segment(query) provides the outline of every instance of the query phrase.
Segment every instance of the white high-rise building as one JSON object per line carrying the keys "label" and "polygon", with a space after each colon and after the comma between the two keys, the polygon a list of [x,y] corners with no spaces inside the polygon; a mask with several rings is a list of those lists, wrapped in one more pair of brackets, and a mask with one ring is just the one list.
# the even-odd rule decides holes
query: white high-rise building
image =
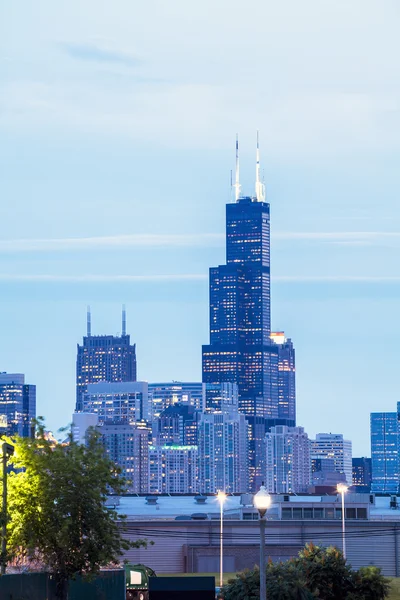
{"label": "white high-rise building", "polygon": [[149,451],[149,493],[187,494],[196,493],[197,489],[198,467],[198,450],[197,446],[165,445],[161,446],[150,446]]}
{"label": "white high-rise building", "polygon": [[221,490],[230,493],[247,492],[249,487],[248,472],[248,425],[244,415],[234,411],[203,413],[199,421],[198,432],[199,458],[199,491],[203,493],[215,493]]}
{"label": "white high-rise building", "polygon": [[311,483],[311,470],[310,441],[307,434],[302,427],[275,426],[271,428],[270,432],[266,434],[266,487],[269,493],[297,493],[306,492]]}
{"label": "white high-rise building", "polygon": [[82,394],[82,411],[88,413],[94,413],[98,415],[99,425],[108,422],[123,422],[130,424],[149,419],[148,386],[147,382],[136,382],[101,382],[87,385],[87,391]]}
{"label": "white high-rise building", "polygon": [[347,483],[348,485],[352,485],[352,441],[343,439],[343,434],[320,433],[316,435],[316,439],[311,441],[311,455],[312,459],[325,458],[332,458],[334,461],[335,471],[345,474]]}
{"label": "white high-rise building", "polygon": [[98,424],[98,416],[97,414],[82,412],[78,413],[76,411],[72,416],[72,437],[73,441],[79,444],[83,445],[86,443],[88,430],[90,428],[95,428]]}

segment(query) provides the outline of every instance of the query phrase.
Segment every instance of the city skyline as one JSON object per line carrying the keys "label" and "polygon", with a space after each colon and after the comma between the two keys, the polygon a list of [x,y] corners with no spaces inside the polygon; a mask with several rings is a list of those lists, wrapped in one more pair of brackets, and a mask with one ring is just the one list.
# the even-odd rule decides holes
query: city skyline
{"label": "city skyline", "polygon": [[[62,19],[48,0],[40,12],[28,5],[21,17],[12,4],[2,7],[2,22],[19,23],[18,44],[11,26],[1,38],[0,186],[4,224],[0,240],[0,331],[0,371],[23,374],[37,386],[37,414],[44,414],[52,430],[69,422],[74,400],[75,348],[85,330],[85,306],[92,305],[94,334],[115,334],[122,302],[127,305],[128,331],[137,347],[138,379],[150,381],[201,381],[200,350],[208,335],[208,267],[224,262],[224,209],[230,198],[229,181],[235,132],[239,132],[242,150],[243,193],[253,192],[255,130],[259,129],[268,198],[272,214],[272,329],[286,331],[296,345],[298,423],[312,436],[321,431],[340,433],[353,441],[354,456],[369,455],[369,413],[392,410],[400,329],[397,314],[400,280],[397,252],[400,239],[399,183],[399,84],[392,74],[397,72],[397,8],[389,4],[378,7],[340,2],[323,8],[310,0],[285,6],[260,5],[257,19],[235,1],[230,12],[231,30],[225,32],[226,11],[207,2],[191,8],[177,0],[153,13],[148,5],[134,11],[128,2],[99,11],[92,0],[83,6],[72,0]],[[385,352],[372,352],[370,341],[375,335],[385,342]],[[73,15],[79,9],[79,26]]]}

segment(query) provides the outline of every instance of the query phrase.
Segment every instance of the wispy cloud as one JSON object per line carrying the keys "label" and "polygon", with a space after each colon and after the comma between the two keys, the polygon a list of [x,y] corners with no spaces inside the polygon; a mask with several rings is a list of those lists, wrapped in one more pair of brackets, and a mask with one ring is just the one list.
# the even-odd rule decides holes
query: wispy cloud
{"label": "wispy cloud", "polygon": [[[89,284],[122,283],[136,283],[157,282],[161,283],[174,282],[189,282],[200,281],[204,282],[208,281],[208,274],[190,274],[164,274],[142,275],[105,274],[70,275],[48,274],[0,274],[0,282],[11,283],[61,283],[74,284],[85,283]],[[278,283],[309,284],[341,283],[356,284],[360,283],[381,284],[400,284],[400,276],[383,276],[333,275],[284,275],[272,277],[273,282]]]}
{"label": "wispy cloud", "polygon": [[[110,236],[97,236],[77,238],[20,239],[0,240],[0,253],[49,252],[78,251],[84,250],[119,249],[130,247],[152,247],[156,248],[177,247],[222,247],[225,243],[225,234],[220,233],[174,234],[148,234],[144,233],[127,235],[123,234]],[[272,239],[285,242],[296,241],[301,242],[305,241],[357,246],[378,244],[393,245],[400,243],[400,232],[373,231],[369,232],[272,232]]]}
{"label": "wispy cloud", "polygon": [[116,249],[131,247],[192,247],[201,246],[220,247],[224,242],[225,236],[221,234],[204,233],[206,234],[140,234],[90,237],[80,238],[65,238],[31,239],[0,240],[0,253],[73,251],[87,250]]}
{"label": "wispy cloud", "polygon": [[65,52],[71,57],[79,60],[99,62],[102,63],[116,63],[131,67],[141,64],[141,61],[133,55],[120,51],[115,50],[95,44],[82,44],[64,43],[62,46]]}

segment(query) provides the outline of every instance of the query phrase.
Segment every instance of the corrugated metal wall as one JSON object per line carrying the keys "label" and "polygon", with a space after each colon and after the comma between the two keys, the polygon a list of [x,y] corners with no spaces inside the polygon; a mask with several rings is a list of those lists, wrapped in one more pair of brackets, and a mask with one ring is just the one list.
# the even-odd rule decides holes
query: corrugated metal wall
{"label": "corrugated metal wall", "polygon": [[[155,542],[146,549],[135,549],[128,552],[126,556],[130,561],[144,563],[159,573],[173,573],[190,572],[200,556],[211,556],[219,552],[219,521],[161,521],[132,521],[128,523],[131,539],[146,538]],[[356,570],[362,566],[375,565],[381,567],[386,576],[400,576],[400,558],[399,553],[400,535],[397,522],[353,521],[346,522],[346,536],[347,558]],[[298,549],[309,542],[325,546],[334,545],[341,549],[342,544],[341,521],[267,521],[266,534],[267,555],[269,546],[271,556],[276,560],[296,554]],[[248,567],[253,567],[257,555],[254,550],[258,543],[259,521],[228,521],[224,522],[224,542],[231,551],[232,556],[236,554],[234,548],[239,550],[237,563],[243,569],[243,561],[249,560]]]}

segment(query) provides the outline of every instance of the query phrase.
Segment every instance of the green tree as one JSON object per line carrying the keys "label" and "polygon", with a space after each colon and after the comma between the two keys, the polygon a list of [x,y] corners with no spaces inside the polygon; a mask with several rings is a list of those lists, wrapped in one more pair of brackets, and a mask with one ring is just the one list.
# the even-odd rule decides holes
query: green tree
{"label": "green tree", "polygon": [[55,444],[46,439],[43,422],[39,421],[36,439],[17,439],[15,445],[14,471],[9,478],[9,501],[8,552],[11,557],[39,561],[55,576],[59,600],[66,600],[68,593],[68,581],[79,573],[89,577],[97,573],[102,566],[118,563],[123,552],[129,548],[146,545],[144,540],[130,541],[124,538],[120,514],[105,507],[106,496],[111,493],[120,494],[124,491],[124,482],[117,467],[105,455],[97,434],[93,432],[89,437],[87,446],[79,445],[70,440],[67,445]]}

